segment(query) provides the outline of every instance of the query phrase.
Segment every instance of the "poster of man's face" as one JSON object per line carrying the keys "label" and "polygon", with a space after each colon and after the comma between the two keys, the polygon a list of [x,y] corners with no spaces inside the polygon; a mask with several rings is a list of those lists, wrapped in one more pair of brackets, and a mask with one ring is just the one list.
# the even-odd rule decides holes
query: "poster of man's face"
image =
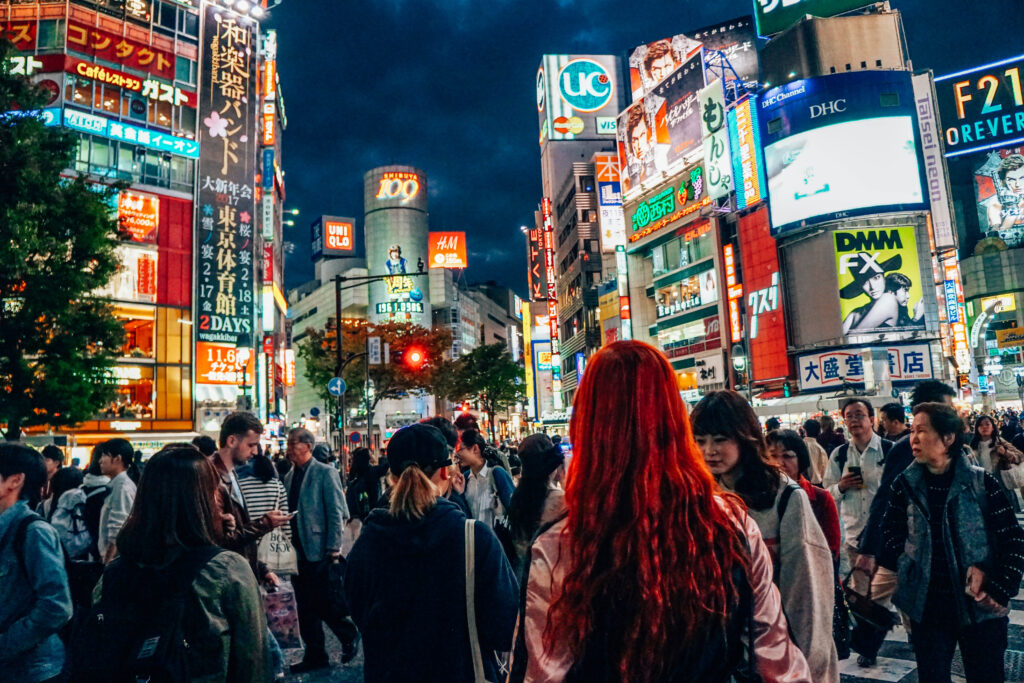
{"label": "poster of man's face", "polygon": [[1024,147],[991,151],[982,165],[976,170],[975,175],[979,222],[984,237],[1000,237],[1010,247],[1024,246]]}

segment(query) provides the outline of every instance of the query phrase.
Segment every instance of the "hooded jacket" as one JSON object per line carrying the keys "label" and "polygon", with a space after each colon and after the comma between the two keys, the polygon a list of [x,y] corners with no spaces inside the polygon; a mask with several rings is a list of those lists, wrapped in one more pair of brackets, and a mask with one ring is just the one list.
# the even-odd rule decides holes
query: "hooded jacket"
{"label": "hooded jacket", "polygon": [[[439,497],[423,518],[410,521],[397,518],[385,510],[375,510],[367,517],[361,534],[349,555],[345,589],[352,617],[363,636],[365,659],[364,676],[367,683],[406,681],[425,682],[473,682],[473,673],[465,606],[465,516],[456,504]],[[477,627],[487,680],[500,680],[488,651],[510,651],[517,610],[518,586],[496,536],[485,524],[475,522],[475,590]]]}

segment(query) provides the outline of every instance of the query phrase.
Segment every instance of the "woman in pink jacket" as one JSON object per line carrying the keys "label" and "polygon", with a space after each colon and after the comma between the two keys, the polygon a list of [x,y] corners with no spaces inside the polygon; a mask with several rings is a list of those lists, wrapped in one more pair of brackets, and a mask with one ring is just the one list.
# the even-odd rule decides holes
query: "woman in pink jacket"
{"label": "woman in pink jacket", "polygon": [[565,499],[568,515],[540,534],[532,546],[512,664],[511,681],[719,681],[760,679],[767,683],[811,680],[804,657],[790,640],[773,579],[772,562],[755,523],[747,515],[741,500],[718,489],[694,441],[672,367],[656,349],[639,342],[615,342],[592,357],[575,399],[569,434],[575,450],[568,471]]}

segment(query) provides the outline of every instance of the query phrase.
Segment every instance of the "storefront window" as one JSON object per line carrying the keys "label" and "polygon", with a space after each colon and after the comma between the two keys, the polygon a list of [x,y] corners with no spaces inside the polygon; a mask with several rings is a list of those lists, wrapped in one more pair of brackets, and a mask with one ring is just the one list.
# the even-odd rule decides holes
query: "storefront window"
{"label": "storefront window", "polygon": [[662,318],[715,302],[718,298],[716,273],[713,268],[685,278],[678,282],[658,288],[655,292],[655,300],[657,308],[657,317]]}
{"label": "storefront window", "polygon": [[[111,85],[104,85],[102,88],[103,94],[100,108],[104,111],[117,115],[120,113],[121,108],[122,92],[119,87]],[[100,91],[99,86],[95,90]]]}
{"label": "storefront window", "polygon": [[709,257],[713,254],[714,248],[713,238],[709,230],[704,228],[710,224],[702,223],[700,227],[670,240],[652,249],[651,254],[653,275],[657,276],[680,269]]}
{"label": "storefront window", "polygon": [[152,358],[154,350],[154,320],[150,319],[131,318],[124,321],[125,341],[122,347],[122,356],[136,358]]}
{"label": "storefront window", "polygon": [[103,409],[103,417],[110,418],[124,418],[142,419],[154,417],[154,396],[153,367],[149,366],[125,365],[114,366],[112,373],[117,386],[115,398]]}

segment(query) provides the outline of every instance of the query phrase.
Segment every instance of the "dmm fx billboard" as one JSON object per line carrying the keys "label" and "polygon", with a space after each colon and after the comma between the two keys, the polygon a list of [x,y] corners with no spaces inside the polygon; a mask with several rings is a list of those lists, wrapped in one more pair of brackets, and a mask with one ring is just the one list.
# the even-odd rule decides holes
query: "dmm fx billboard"
{"label": "dmm fx billboard", "polygon": [[926,210],[930,204],[923,190],[919,158],[920,140],[915,119],[915,105],[910,73],[897,71],[862,71],[799,80],[768,90],[760,102],[760,115],[772,226],[776,234],[834,219],[884,212]]}
{"label": "dmm fx billboard", "polygon": [[610,55],[544,55],[536,76],[536,102],[539,119],[541,145],[547,139],[554,141],[588,139],[607,139],[615,134],[615,119],[624,101],[619,82],[620,59]]}
{"label": "dmm fx billboard", "polygon": [[202,52],[202,89],[199,100],[200,158],[198,168],[197,221],[197,294],[196,298],[197,340],[204,342],[219,342],[237,346],[241,336],[253,334],[254,306],[254,199],[257,77],[254,61],[258,24],[252,20],[210,3],[205,5]]}
{"label": "dmm fx billboard", "polygon": [[970,70],[934,78],[947,156],[956,156],[976,151],[1016,145],[1024,142],[1024,96],[1022,92],[1022,72],[1024,68],[1024,54],[1012,58]]}
{"label": "dmm fx billboard", "polygon": [[762,36],[768,36],[781,32],[793,25],[806,14],[818,17],[829,17],[872,4],[863,0],[755,0],[754,3],[758,34]]}
{"label": "dmm fx billboard", "polygon": [[926,288],[921,276],[914,228],[907,226],[836,230],[833,234],[843,330],[844,335],[878,331],[924,330],[926,325],[924,314],[924,297],[926,291],[934,291],[929,283]]}
{"label": "dmm fx billboard", "polygon": [[[844,384],[863,384],[865,380],[865,368],[864,357],[877,349],[853,348],[798,356],[798,364],[801,391],[810,391],[832,389],[840,387]],[[888,359],[888,369],[889,379],[894,383],[912,383],[933,377],[929,344],[908,345],[892,346],[885,349]]]}

